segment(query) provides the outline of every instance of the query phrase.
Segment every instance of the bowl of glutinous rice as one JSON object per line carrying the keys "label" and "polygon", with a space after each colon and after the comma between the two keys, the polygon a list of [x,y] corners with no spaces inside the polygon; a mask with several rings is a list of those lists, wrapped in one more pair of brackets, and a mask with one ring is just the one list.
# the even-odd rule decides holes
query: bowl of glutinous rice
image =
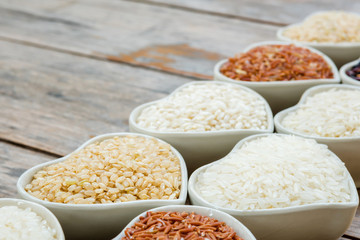
{"label": "bowl of glutinous rice", "polygon": [[18,192],[22,198],[38,203],[46,207],[56,215],[64,230],[66,238],[73,239],[108,239],[114,237],[132,219],[140,213],[154,207],[177,204],[185,204],[187,192],[187,172],[185,163],[181,155],[169,144],[159,139],[141,134],[127,133],[112,133],[98,136],[89,140],[72,153],[62,158],[36,166],[26,171],[19,179],[17,185]]}
{"label": "bowl of glutinous rice", "polygon": [[139,106],[133,110],[129,118],[129,125],[131,131],[145,134],[160,138],[168,142],[177,149],[185,159],[189,173],[203,165],[226,155],[239,140],[250,135],[262,133],[273,132],[273,121],[271,109],[265,99],[257,93],[248,88],[234,84],[214,81],[203,81],[199,82],[191,82],[180,87],[168,96],[157,101],[147,103]]}
{"label": "bowl of glutinous rice", "polygon": [[304,91],[310,87],[322,84],[339,83],[340,79],[337,68],[330,58],[321,52],[313,48],[297,44],[292,44],[287,42],[267,41],[253,44],[234,56],[218,62],[214,68],[214,79],[246,86],[254,90],[263,96],[268,102],[274,114],[281,110],[296,104]]}
{"label": "bowl of glutinous rice", "polygon": [[32,202],[19,199],[9,198],[0,198],[0,238],[9,240],[13,239],[44,240],[63,240],[65,239],[63,231],[56,217],[47,209],[41,205]]}
{"label": "bowl of glutinous rice", "polygon": [[312,14],[305,18],[303,22],[287,26],[278,30],[277,35],[279,40],[298,43],[315,48],[321,51],[331,58],[339,68],[344,64],[354,60],[359,57],[360,47],[360,16],[358,13],[341,11],[320,11]]}
{"label": "bowl of glutinous rice", "polygon": [[122,231],[114,240],[122,240],[139,239],[146,236],[149,239],[191,239],[195,238],[208,239],[248,240],[255,240],[255,238],[247,228],[235,218],[228,214],[211,208],[196,206],[185,205],[185,206],[174,205],[151,209],[134,218]]}
{"label": "bowl of glutinous rice", "polygon": [[359,201],[358,195],[354,182],[342,161],[323,144],[319,144],[314,140],[291,135],[279,134],[261,134],[248,137],[240,141],[226,157],[198,169],[191,175],[188,186],[190,199],[193,204],[217,209],[230,214],[241,221],[254,235],[258,239],[270,240],[289,239],[299,240],[304,239],[338,239],[350,225],[355,214]]}
{"label": "bowl of glutinous rice", "polygon": [[274,118],[277,132],[291,134],[313,139],[320,143],[328,145],[329,149],[335,153],[345,164],[355,182],[356,186],[360,186],[360,163],[359,159],[360,153],[360,87],[344,84],[336,85],[324,85],[311,88],[304,93],[299,103],[295,106],[280,112]]}

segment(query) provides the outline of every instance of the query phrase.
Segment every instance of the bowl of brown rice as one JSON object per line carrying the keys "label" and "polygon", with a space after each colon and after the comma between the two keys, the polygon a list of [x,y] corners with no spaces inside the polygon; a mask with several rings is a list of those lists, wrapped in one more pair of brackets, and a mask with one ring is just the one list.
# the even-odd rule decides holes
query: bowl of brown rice
{"label": "bowl of brown rice", "polygon": [[321,52],[313,48],[286,42],[268,41],[253,44],[249,46],[242,52],[228,59],[223,60],[217,63],[214,68],[214,79],[216,80],[228,82],[248,87],[262,95],[268,102],[274,114],[281,110],[293,105],[300,99],[302,93],[310,87],[322,84],[339,83],[340,79],[337,68],[330,58]]}
{"label": "bowl of brown rice", "polygon": [[227,213],[210,208],[198,206],[182,205],[174,205],[172,206],[166,206],[152,209],[141,214],[133,219],[114,240],[140,239],[141,237],[146,236],[152,239],[192,239],[195,237],[199,237],[202,239],[218,239],[241,240],[255,240],[255,238],[251,232],[241,223],[236,219]]}
{"label": "bowl of brown rice", "polygon": [[0,198],[0,231],[2,239],[21,239],[36,240],[40,239],[45,240],[65,240],[64,234],[61,226],[55,215],[46,208],[36,203],[19,199],[11,198]]}
{"label": "bowl of brown rice", "polygon": [[53,212],[60,222],[64,230],[66,238],[77,239],[108,239],[115,236],[126,224],[138,214],[151,208],[176,204],[185,204],[187,193],[187,172],[186,165],[180,153],[168,143],[154,137],[132,133],[111,133],[95,137],[86,142],[70,154],[59,159],[41,164],[28,170],[20,176],[17,185],[18,192],[22,198],[43,205]]}
{"label": "bowl of brown rice", "polygon": [[247,226],[257,239],[271,240],[286,239],[300,240],[305,239],[338,239],[350,225],[355,214],[359,201],[357,190],[353,181],[343,162],[323,144],[319,144],[314,140],[291,135],[279,134],[261,134],[248,137],[240,141],[226,157],[198,169],[190,176],[188,188],[191,204],[213,208],[230,214]]}
{"label": "bowl of brown rice", "polygon": [[280,28],[277,32],[277,36],[279,40],[290,42],[298,43],[315,48],[322,52],[331,58],[339,68],[344,64],[359,58],[360,46],[360,15],[354,12],[336,11],[319,11],[312,14],[305,18],[303,22],[286,26],[288,27]]}
{"label": "bowl of brown rice", "polygon": [[338,84],[336,85],[324,85],[311,88],[306,91],[297,105],[282,111],[277,114],[274,119],[277,132],[282,133],[290,134],[313,139],[320,143],[328,145],[329,149],[337,155],[345,164],[355,182],[356,186],[360,187],[360,164],[359,160],[360,152],[360,87],[346,84]]}
{"label": "bowl of brown rice", "polygon": [[215,81],[202,81],[198,82],[192,82],[179,87],[168,96],[162,99],[144,104],[139,106],[132,111],[129,118],[129,127],[132,132],[137,132],[153,136],[164,140],[172,145],[181,153],[185,160],[189,173],[199,167],[226,155],[239,140],[250,135],[262,133],[273,132],[273,117],[270,107],[264,98],[249,88],[234,84]]}

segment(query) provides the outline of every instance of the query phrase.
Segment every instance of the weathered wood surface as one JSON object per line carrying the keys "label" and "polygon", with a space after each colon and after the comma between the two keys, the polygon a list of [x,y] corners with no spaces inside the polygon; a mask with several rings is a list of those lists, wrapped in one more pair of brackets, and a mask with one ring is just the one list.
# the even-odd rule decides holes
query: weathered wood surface
{"label": "weathered wood surface", "polygon": [[0,2],[0,39],[18,40],[24,43],[34,44],[60,51],[64,51],[109,60],[129,63],[140,66],[153,68],[172,73],[200,78],[212,79],[213,65],[219,60],[238,52],[251,43],[266,40],[274,40],[277,27],[245,21],[214,16],[144,4],[124,1],[110,0],[100,2],[95,0],[71,1],[66,4],[61,1],[51,1],[43,5],[43,1],[34,0],[30,1],[12,1]]}
{"label": "weathered wood surface", "polygon": [[18,179],[20,175],[28,169],[39,164],[49,161],[54,159],[54,157],[41,153],[11,144],[6,143],[0,141],[0,198],[17,198],[18,196],[16,188],[16,184]]}
{"label": "weathered wood surface", "polygon": [[4,139],[58,155],[66,155],[92,136],[110,132],[128,131],[128,117],[132,109],[143,103],[161,98],[165,96],[179,86],[191,80],[185,78],[139,68],[70,55],[27,46],[0,41],[0,108],[2,112],[0,119],[0,138]]}
{"label": "weathered wood surface", "polygon": [[[359,2],[350,0],[340,1],[287,1],[283,0],[261,1],[240,0],[241,7],[231,0],[217,1],[183,1],[143,0],[129,1],[107,0],[102,1],[90,0],[62,0],[48,1],[2,0],[0,4],[0,131],[0,197],[16,197],[16,182],[21,173],[32,166],[67,154],[91,137],[102,133],[128,131],[128,117],[132,109],[139,104],[163,97],[179,86],[193,79],[211,78],[213,64],[226,56],[232,55],[251,43],[258,41],[275,39],[275,32],[278,26],[298,21],[313,10],[337,8],[341,4],[341,8],[354,11],[359,8]],[[360,239],[360,210],[358,209],[352,225],[341,239]]]}
{"label": "weathered wood surface", "polygon": [[360,12],[360,1],[354,0],[298,0],[294,1],[284,0],[274,0],[270,1],[256,0],[224,0],[218,1],[196,0],[174,0],[170,1],[164,0],[135,0],[138,2],[149,3],[165,7],[170,7],[180,9],[187,11],[194,11],[209,14],[217,15],[225,17],[243,19],[266,24],[270,24],[282,26],[302,21],[308,15],[316,11],[341,10],[347,11]]}

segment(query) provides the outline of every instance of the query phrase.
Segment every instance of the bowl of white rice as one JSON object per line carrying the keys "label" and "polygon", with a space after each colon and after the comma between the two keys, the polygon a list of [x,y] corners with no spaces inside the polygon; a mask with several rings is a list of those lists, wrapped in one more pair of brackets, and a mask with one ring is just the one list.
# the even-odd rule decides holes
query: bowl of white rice
{"label": "bowl of white rice", "polygon": [[1,239],[14,240],[22,239],[33,240],[65,240],[64,234],[61,226],[59,222],[52,212],[51,212],[46,208],[36,203],[19,199],[11,198],[0,198],[0,233]]}
{"label": "bowl of white rice", "polygon": [[312,14],[305,18],[303,22],[291,25],[281,28],[277,31],[277,36],[279,40],[302,44],[308,46],[315,48],[322,52],[331,58],[339,68],[344,64],[359,58],[360,46],[360,38],[359,34],[360,28],[360,15],[354,12],[336,11],[319,11]]}
{"label": "bowl of white rice", "polygon": [[140,213],[152,208],[169,205],[178,205],[185,204],[187,193],[187,171],[185,163],[180,153],[169,144],[159,139],[141,134],[129,133],[111,133],[98,136],[87,141],[72,153],[64,157],[38,165],[28,170],[21,175],[17,183],[17,189],[20,196],[25,199],[43,205],[55,214],[63,228],[66,238],[73,239],[109,239],[116,236],[128,222]]}
{"label": "bowl of white rice", "polygon": [[[300,43],[290,43],[287,41],[264,41],[251,44],[241,52],[237,54],[232,58],[221,60],[214,67],[214,79],[220,81],[232,83],[247,87],[257,92],[266,99],[270,106],[273,113],[275,114],[280,111],[297,103],[304,91],[310,87],[325,84],[333,84],[340,83],[340,78],[337,67],[331,59],[322,52],[312,47],[304,45]],[[231,64],[235,66],[235,73],[239,74],[236,80],[224,74],[225,68],[227,64],[237,59],[241,59],[242,62]],[[271,46],[281,46],[276,50],[263,50]],[[247,78],[241,75],[246,72]],[[328,71],[333,76],[328,76]]]}
{"label": "bowl of white rice", "polygon": [[147,103],[139,106],[132,111],[129,120],[129,127],[132,132],[137,132],[153,136],[164,140],[172,145],[181,153],[185,160],[188,168],[189,173],[199,167],[226,155],[239,140],[247,136],[255,134],[273,132],[273,116],[270,107],[264,98],[249,88],[234,84],[214,81],[202,81],[200,82],[191,82],[180,87],[165,98],[152,102]]}
{"label": "bowl of white rice", "polygon": [[360,87],[344,84],[337,85],[324,85],[311,88],[305,92],[298,104],[292,107],[282,111],[277,114],[274,119],[277,132],[295,135],[313,139],[320,143],[328,145],[329,149],[337,155],[345,164],[355,182],[356,186],[360,187],[360,160],[359,162],[360,150]]}
{"label": "bowl of white rice", "polygon": [[198,169],[190,176],[188,188],[191,204],[214,208],[230,214],[241,221],[254,235],[258,239],[270,240],[289,239],[297,240],[306,239],[338,239],[350,225],[355,214],[359,201],[357,190],[353,181],[343,162],[323,144],[319,144],[314,140],[291,135],[279,134],[261,134],[248,137],[240,141],[226,157]]}

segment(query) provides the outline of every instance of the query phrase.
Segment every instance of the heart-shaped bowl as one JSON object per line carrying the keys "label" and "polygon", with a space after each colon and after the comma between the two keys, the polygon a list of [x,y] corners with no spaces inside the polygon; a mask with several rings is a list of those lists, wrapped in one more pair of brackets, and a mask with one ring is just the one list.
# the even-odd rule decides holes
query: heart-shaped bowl
{"label": "heart-shaped bowl", "polygon": [[[286,36],[283,34],[289,29],[300,25],[303,23],[298,23],[279,28],[277,32],[277,37],[279,40],[303,45],[314,48],[322,52],[331,58],[334,62],[339,68],[344,64],[356,59],[359,57],[360,47],[360,42],[339,42],[335,43],[325,42],[311,42],[297,41]],[[305,20],[312,16],[320,13],[324,13],[324,11],[318,11],[308,16]],[[355,13],[351,13],[354,14],[359,14]]]}
{"label": "heart-shaped bowl", "polygon": [[[262,95],[268,102],[274,114],[275,114],[281,110],[294,105],[300,98],[303,92],[310,87],[322,84],[340,83],[340,77],[336,66],[330,58],[321,52],[311,47],[309,47],[296,43],[294,45],[308,49],[312,52],[321,56],[328,64],[332,70],[334,78],[322,79],[296,80],[286,81],[256,82],[237,80],[228,77],[221,73],[220,69],[229,59],[220,60],[214,67],[214,79],[216,80],[228,82],[245,86],[252,89]],[[256,43],[250,45],[241,52],[244,53],[252,49],[260,46],[275,45],[288,45],[293,44],[288,42],[274,41],[267,41]]]}
{"label": "heart-shaped bowl", "polygon": [[[331,89],[352,89],[360,91],[360,87],[346,84],[332,84],[328,85],[317,86],[309,89],[303,94],[298,104],[294,106],[284,110],[278,113],[274,118],[275,125],[277,133],[282,133],[295,135],[316,140],[319,143],[326,144],[332,152],[333,152],[344,162],[352,177],[357,187],[360,187],[360,163],[359,159],[360,153],[360,136],[338,137],[328,137],[312,136],[309,134],[302,133],[285,127],[282,123],[284,118],[289,114],[298,110],[302,104],[306,102],[307,98],[315,95],[315,94],[330,90]],[[329,106],[330,110],[333,106]]]}
{"label": "heart-shaped bowl", "polygon": [[[360,81],[353,78],[346,74],[346,71],[350,70],[350,69],[358,64],[359,64],[360,60],[360,58],[356,60],[348,63],[342,66],[339,71],[342,82],[342,83],[347,84],[358,86],[360,86]],[[359,54],[360,56],[360,51]]]}
{"label": "heart-shaped bowl", "polygon": [[[357,190],[353,181],[347,170],[343,169],[342,181],[348,188],[349,198],[349,202],[327,203],[323,202],[313,203],[309,203],[302,205],[284,206],[279,206],[271,208],[251,208],[243,207],[244,210],[234,207],[225,207],[218,203],[216,204],[205,199],[201,194],[199,180],[203,173],[209,168],[217,165],[233,154],[239,149],[256,140],[273,135],[291,138],[299,138],[299,137],[280,134],[261,134],[248,137],[240,141],[227,156],[217,161],[197,169],[190,177],[188,185],[189,196],[192,204],[216,209],[228,213],[243,223],[254,235],[257,239],[270,240],[282,240],[291,239],[295,240],[308,239],[338,239],[346,230],[350,225],[355,214],[359,201]],[[281,166],[272,162],[270,166],[274,166],[274,172],[265,174],[252,178],[244,177],[251,180],[243,189],[256,189],[259,196],[249,200],[245,195],[247,191],[234,192],[234,189],[226,195],[220,191],[215,193],[217,201],[224,201],[229,204],[228,199],[236,199],[232,201],[240,201],[238,199],[244,199],[250,203],[259,204],[260,206],[266,202],[265,197],[280,198],[285,197],[281,194],[273,190],[258,188],[250,182],[258,182],[264,186],[276,184],[277,189],[286,186],[285,177],[281,175],[276,181],[272,181],[262,182],[269,177],[274,180],[276,171],[284,171]],[[267,168],[263,166],[251,165],[245,171],[240,169],[242,174],[251,176],[252,169],[263,168]],[[223,189],[229,189],[220,175],[214,177],[218,183],[223,185]],[[227,169],[223,170],[216,168],[224,174],[231,170],[239,173],[233,165],[227,165]],[[341,160],[325,148],[328,153],[334,157],[336,165],[342,165]],[[244,154],[257,158],[253,150],[247,150]],[[237,181],[235,177],[228,178],[233,185]],[[295,175],[302,169],[295,168],[291,170]],[[263,151],[260,143],[258,151]],[[272,149],[272,144],[265,149]],[[311,171],[312,167],[309,166],[308,170]],[[289,156],[284,152],[285,156]],[[256,193],[252,193],[251,197]]]}
{"label": "heart-shaped bowl", "polygon": [[[34,213],[42,219],[41,222],[46,224],[49,228],[55,231],[54,239],[61,240],[65,240],[64,234],[61,226],[59,222],[53,213],[43,206],[33,202],[19,199],[11,198],[0,198],[0,208],[5,207],[16,207],[22,210],[30,209],[28,210],[31,210],[25,214]],[[11,220],[10,223],[12,224],[16,221],[11,219],[11,217],[7,217]],[[24,228],[27,224],[20,224],[20,226]],[[24,229],[28,232],[32,230],[30,229]],[[27,218],[23,218],[25,222],[25,220]],[[45,228],[41,228],[44,229],[45,231]],[[17,215],[18,216],[21,214]]]}
{"label": "heart-shaped bowl", "polygon": [[166,143],[159,139],[153,137],[140,134],[130,133],[112,133],[108,134],[100,135],[89,140],[79,147],[72,153],[64,157],[38,165],[29,169],[21,175],[17,183],[17,189],[20,196],[25,199],[42,205],[52,211],[59,220],[65,232],[66,238],[73,239],[108,239],[115,236],[127,223],[137,215],[142,212],[155,207],[178,204],[185,204],[187,193],[187,172],[186,165],[180,153],[174,148],[170,146],[171,151],[175,157],[179,159],[181,175],[181,184],[179,197],[172,200],[153,199],[122,202],[91,204],[72,204],[46,201],[38,198],[27,192],[25,188],[33,179],[34,175],[46,167],[67,160],[73,154],[92,144],[116,137],[125,137],[127,136],[142,137],[162,143]]}
{"label": "heart-shaped bowl", "polygon": [[[175,205],[171,206],[167,206],[155,208],[148,211],[155,212],[183,212],[190,213],[194,212],[196,214],[213,218],[221,222],[225,222],[225,224],[231,227],[236,233],[240,237],[244,240],[254,240],[256,239],[250,231],[240,222],[236,219],[230,215],[224,212],[214,209],[206,207],[199,206],[183,205]],[[112,240],[119,240],[125,237],[125,230],[133,226],[137,222],[138,222],[140,217],[145,217],[147,212],[144,212],[133,219],[124,229],[120,234]]]}
{"label": "heart-shaped bowl", "polygon": [[[185,160],[189,173],[199,167],[217,159],[227,154],[239,140],[250,135],[256,134],[273,132],[273,116],[270,107],[264,98],[252,90],[246,87],[234,84],[214,81],[203,81],[199,82],[193,82],[185,84],[173,91],[169,96],[162,99],[144,104],[139,106],[132,111],[129,118],[129,126],[131,131],[150,135],[164,140],[172,145],[181,153]],[[168,132],[148,129],[140,126],[136,121],[143,110],[162,101],[166,101],[168,97],[172,96],[179,92],[183,89],[193,85],[203,85],[208,83],[229,86],[243,90],[248,92],[264,103],[266,113],[267,125],[265,129],[235,129],[211,131],[193,132]]]}

